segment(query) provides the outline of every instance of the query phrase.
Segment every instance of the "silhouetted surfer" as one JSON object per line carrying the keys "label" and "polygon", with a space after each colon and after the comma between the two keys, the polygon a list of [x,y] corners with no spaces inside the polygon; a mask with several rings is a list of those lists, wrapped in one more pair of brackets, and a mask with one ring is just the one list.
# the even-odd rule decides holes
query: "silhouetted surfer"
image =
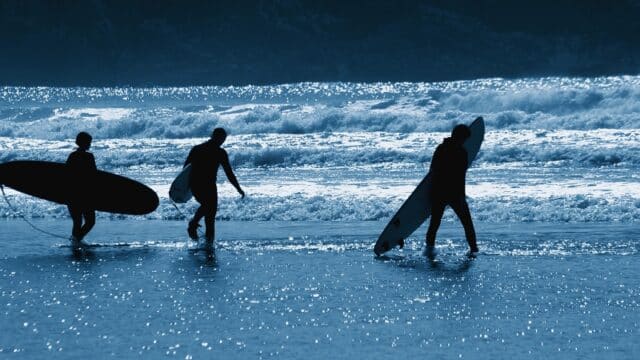
{"label": "silhouetted surfer", "polygon": [[454,127],[450,137],[445,139],[435,150],[430,167],[432,182],[431,194],[432,204],[431,219],[426,237],[426,246],[425,255],[431,259],[435,258],[435,238],[446,206],[449,205],[454,211],[462,223],[470,249],[468,255],[472,257],[476,255],[478,251],[475,232],[469,208],[465,196],[465,179],[468,162],[467,152],[462,146],[471,133],[468,126],[460,124]]}
{"label": "silhouetted surfer", "polygon": [[72,234],[71,241],[78,243],[88,234],[95,224],[95,210],[91,208],[87,201],[89,193],[88,187],[91,182],[93,173],[97,170],[94,157],[88,150],[91,146],[92,136],[85,132],[79,132],[75,141],[79,148],[71,153],[68,157],[66,164],[69,168],[71,173],[71,177],[70,181],[74,190],[70,197],[68,209],[73,222]]}
{"label": "silhouetted surfer", "polygon": [[229,161],[227,152],[221,146],[226,139],[227,135],[226,131],[222,128],[216,128],[213,132],[211,138],[207,141],[192,148],[184,165],[191,164],[190,187],[195,198],[200,204],[192,220],[189,222],[188,231],[189,237],[197,241],[198,237],[197,230],[201,218],[204,217],[206,230],[205,235],[208,248],[212,246],[215,238],[215,218],[217,210],[217,171],[221,164],[228,179],[244,199],[245,193],[241,188],[234,174]]}

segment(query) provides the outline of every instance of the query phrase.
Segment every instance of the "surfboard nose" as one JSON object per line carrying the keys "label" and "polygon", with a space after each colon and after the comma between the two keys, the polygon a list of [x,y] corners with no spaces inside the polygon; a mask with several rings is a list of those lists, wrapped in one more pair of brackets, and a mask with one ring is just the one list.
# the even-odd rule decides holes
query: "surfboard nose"
{"label": "surfboard nose", "polygon": [[148,205],[144,207],[140,207],[140,213],[138,214],[133,214],[136,215],[145,215],[153,212],[158,208],[159,204],[159,198],[155,192],[149,188],[150,192],[148,195],[148,199],[142,203]]}

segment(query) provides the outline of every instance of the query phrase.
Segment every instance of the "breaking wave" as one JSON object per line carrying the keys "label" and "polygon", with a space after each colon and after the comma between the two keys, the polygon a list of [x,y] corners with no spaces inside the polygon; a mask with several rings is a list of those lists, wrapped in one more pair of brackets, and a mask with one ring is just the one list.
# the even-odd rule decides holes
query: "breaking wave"
{"label": "breaking wave", "polygon": [[555,78],[513,80],[493,79],[439,83],[306,83],[268,86],[157,88],[0,88],[0,136],[22,137],[57,140],[70,139],[80,130],[90,131],[96,139],[141,138],[179,139],[208,136],[213,127],[223,126],[233,134],[306,134],[328,132],[377,131],[401,133],[448,131],[454,123],[471,121],[475,116],[484,115],[489,130],[512,129],[584,130],[605,129],[627,129],[640,127],[640,76],[625,76],[589,79]]}

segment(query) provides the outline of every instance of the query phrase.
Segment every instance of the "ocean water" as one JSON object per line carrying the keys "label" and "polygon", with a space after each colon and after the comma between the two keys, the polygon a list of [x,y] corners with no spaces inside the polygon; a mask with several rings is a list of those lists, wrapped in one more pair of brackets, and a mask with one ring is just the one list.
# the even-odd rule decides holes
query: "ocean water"
{"label": "ocean water", "polygon": [[[173,219],[179,216],[167,200],[167,187],[179,170],[191,146],[204,141],[216,126],[226,127],[230,135],[225,145],[241,182],[250,196],[243,202],[236,201],[236,193],[225,181],[221,188],[221,219],[314,221],[387,220],[426,172],[434,149],[456,123],[469,122],[481,114],[487,125],[486,139],[468,177],[468,193],[475,217],[481,221],[612,222],[640,221],[640,189],[638,185],[640,161],[640,76],[599,78],[552,78],[513,80],[492,79],[439,83],[308,83],[267,86],[159,88],[0,88],[0,161],[27,159],[63,161],[74,148],[73,139],[79,131],[89,131],[94,137],[93,149],[99,168],[134,178],[152,186],[161,197],[161,208],[146,218]],[[9,192],[10,197],[30,217],[66,217],[66,209]],[[0,205],[0,217],[14,217],[5,203]]]}
{"label": "ocean water", "polygon": [[[221,221],[218,228],[219,242],[214,259],[185,241],[184,224],[177,221],[106,220],[98,224],[90,240],[96,246],[74,253],[66,241],[39,238],[22,220],[4,220],[0,229],[0,356],[4,358],[161,358],[195,359],[204,358],[356,358],[423,357],[480,359],[515,358],[635,359],[640,352],[637,339],[640,334],[639,227],[626,224],[577,224],[555,223],[517,224],[478,224],[482,253],[475,261],[464,258],[465,245],[459,225],[446,223],[440,233],[438,261],[431,263],[420,255],[424,228],[409,239],[406,249],[375,259],[371,243],[385,224],[379,221],[311,222],[249,222]],[[36,220],[34,225],[62,232],[70,225],[65,220]]]}
{"label": "ocean water", "polygon": [[[96,227],[86,240],[94,246],[78,253],[60,239],[37,232],[21,219],[22,215],[39,228],[64,237],[71,231],[67,208],[6,189],[0,212],[0,354],[25,358],[136,357],[142,355],[182,358],[223,357],[357,357],[423,356],[475,358],[636,358],[640,353],[636,340],[640,329],[639,292],[640,152],[640,76],[596,78],[487,79],[440,83],[306,83],[266,86],[155,88],[0,88],[0,160],[66,160],[77,131],[90,131],[98,168],[137,179],[156,190],[162,202],[156,212],[138,218],[99,213]],[[449,210],[438,238],[439,258],[434,264],[420,256],[425,229],[418,230],[407,242],[407,248],[377,260],[371,249],[384,225],[426,173],[434,149],[456,123],[472,121],[476,116],[484,116],[488,130],[481,150],[467,176],[467,196],[479,236],[480,258],[469,262],[461,256],[467,250],[462,229]],[[231,133],[225,145],[246,197],[242,201],[220,173],[217,253],[213,259],[187,243],[184,217],[196,209],[193,201],[174,209],[166,195],[191,146],[203,142],[217,125]]]}

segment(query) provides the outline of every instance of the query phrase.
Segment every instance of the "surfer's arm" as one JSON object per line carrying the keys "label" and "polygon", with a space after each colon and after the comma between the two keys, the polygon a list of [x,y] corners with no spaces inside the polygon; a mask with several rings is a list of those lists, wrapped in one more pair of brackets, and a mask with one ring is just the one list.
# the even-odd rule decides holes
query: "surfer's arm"
{"label": "surfer's arm", "polygon": [[193,152],[194,152],[192,148],[191,151],[190,151],[186,160],[183,166],[183,168],[185,167],[192,162]]}
{"label": "surfer's arm", "polygon": [[74,152],[72,152],[67,158],[66,163],[65,161],[66,165],[72,165],[74,161],[75,155],[74,157]]}
{"label": "surfer's arm", "polygon": [[94,171],[97,171],[97,168],[94,156],[92,155],[94,154],[89,154],[88,159],[89,157],[89,168]]}
{"label": "surfer's arm", "polygon": [[461,148],[460,157],[459,162],[461,167],[461,171],[464,173],[467,169],[469,164],[468,163],[468,154],[466,150],[467,149]]}
{"label": "surfer's arm", "polygon": [[228,155],[223,149],[222,154],[221,164],[228,179],[240,194],[243,198],[245,195],[244,191],[241,188],[239,183],[233,171],[229,162]]}
{"label": "surfer's arm", "polygon": [[441,153],[442,151],[440,146],[438,146],[434,152],[432,156],[432,157],[429,169],[431,173],[432,172],[436,171],[437,173],[442,167],[442,162],[441,157],[442,157]]}

